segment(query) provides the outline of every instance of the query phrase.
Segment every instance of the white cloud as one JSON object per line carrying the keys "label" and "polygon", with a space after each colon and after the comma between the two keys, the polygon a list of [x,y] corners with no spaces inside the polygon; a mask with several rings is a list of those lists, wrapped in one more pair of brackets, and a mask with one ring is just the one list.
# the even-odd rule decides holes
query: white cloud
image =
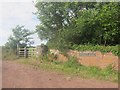
{"label": "white cloud", "polygon": [[[12,33],[12,28],[13,28],[17,25],[24,25],[25,27],[26,28],[31,30],[35,30],[35,27],[38,23],[39,25],[39,19],[38,21],[37,17],[32,13],[36,11],[36,7],[35,9],[33,2],[32,4],[32,0],[31,3],[30,0],[29,1],[29,2],[2,2],[0,1],[1,10],[0,13],[1,13],[0,22],[1,27],[0,32],[1,36],[0,37],[1,39],[2,37],[2,40],[0,39],[0,45],[6,44],[4,43],[8,41],[7,40]],[[41,42],[37,37],[37,35],[33,35],[34,41],[35,39],[35,44],[37,45],[41,43]],[[8,0],[4,0],[6,1]]]}
{"label": "white cloud", "polygon": [[[0,2],[32,2],[29,0],[0,0]],[[34,1],[35,0],[33,0],[33,1]]]}

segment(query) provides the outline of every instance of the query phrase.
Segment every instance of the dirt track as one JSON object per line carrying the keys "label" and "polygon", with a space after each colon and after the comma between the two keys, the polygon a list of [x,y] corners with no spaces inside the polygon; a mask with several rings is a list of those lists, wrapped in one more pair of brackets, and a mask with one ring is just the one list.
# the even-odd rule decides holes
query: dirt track
{"label": "dirt track", "polygon": [[117,88],[119,84],[110,82],[94,80],[86,79],[88,80],[84,79],[76,78],[77,77],[70,78],[65,75],[59,73],[53,72],[48,72],[46,71],[33,69],[32,67],[17,63],[14,61],[3,61],[2,71],[3,69],[2,76],[3,74],[2,80],[3,78],[2,87],[5,88]]}

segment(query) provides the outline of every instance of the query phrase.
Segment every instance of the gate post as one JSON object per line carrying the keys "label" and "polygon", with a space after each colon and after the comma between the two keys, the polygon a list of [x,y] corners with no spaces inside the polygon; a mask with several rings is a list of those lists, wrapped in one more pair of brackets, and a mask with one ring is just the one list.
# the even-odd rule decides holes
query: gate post
{"label": "gate post", "polygon": [[16,52],[18,58],[19,56],[19,45],[17,43],[17,54]]}
{"label": "gate post", "polygon": [[27,47],[25,47],[24,50],[24,57],[27,58],[28,56]]}

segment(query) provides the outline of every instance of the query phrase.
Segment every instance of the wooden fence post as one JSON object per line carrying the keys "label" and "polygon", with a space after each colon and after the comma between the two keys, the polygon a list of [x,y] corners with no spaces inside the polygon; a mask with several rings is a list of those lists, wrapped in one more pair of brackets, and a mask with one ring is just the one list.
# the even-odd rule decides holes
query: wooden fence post
{"label": "wooden fence post", "polygon": [[26,59],[28,55],[27,51],[27,47],[25,47],[24,50],[24,56]]}
{"label": "wooden fence post", "polygon": [[17,43],[17,57],[19,57],[19,45]]}

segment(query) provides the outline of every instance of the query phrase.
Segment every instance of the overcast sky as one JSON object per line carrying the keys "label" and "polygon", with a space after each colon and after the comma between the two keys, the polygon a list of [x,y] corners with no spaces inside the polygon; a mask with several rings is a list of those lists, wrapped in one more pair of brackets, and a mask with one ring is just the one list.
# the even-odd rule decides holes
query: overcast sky
{"label": "overcast sky", "polygon": [[[17,25],[24,25],[25,27],[26,28],[31,30],[35,30],[35,26],[39,24],[41,22],[37,19],[36,15],[35,15],[32,13],[36,11],[36,7],[35,9],[34,4],[32,1],[33,0],[10,0],[12,1],[8,0],[0,0],[0,45],[4,45],[7,41],[10,35],[12,35],[12,28],[13,28]],[[38,38],[37,34],[31,36],[35,39],[33,39],[35,42],[34,46],[35,45],[39,45],[41,42]]]}

